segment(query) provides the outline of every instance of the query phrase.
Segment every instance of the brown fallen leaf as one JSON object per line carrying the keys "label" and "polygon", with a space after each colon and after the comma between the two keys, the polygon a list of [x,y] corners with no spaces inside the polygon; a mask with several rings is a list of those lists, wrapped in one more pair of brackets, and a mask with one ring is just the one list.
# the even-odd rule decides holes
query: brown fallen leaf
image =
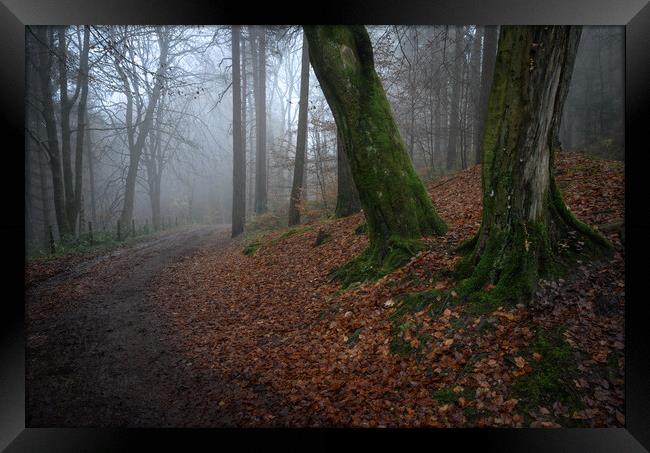
{"label": "brown fallen leaf", "polygon": [[625,425],[625,418],[624,414],[617,410],[616,410],[615,414],[617,419],[621,425]]}

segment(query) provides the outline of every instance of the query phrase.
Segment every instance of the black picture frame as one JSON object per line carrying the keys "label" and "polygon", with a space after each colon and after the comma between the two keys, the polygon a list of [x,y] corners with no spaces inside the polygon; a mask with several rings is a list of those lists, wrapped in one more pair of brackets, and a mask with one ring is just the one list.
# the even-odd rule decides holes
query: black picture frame
{"label": "black picture frame", "polygon": [[[423,24],[477,24],[481,25],[542,24],[623,25],[626,31],[626,164],[625,211],[626,247],[626,427],[606,429],[498,429],[404,430],[397,432],[401,440],[422,440],[429,448],[474,447],[486,451],[515,452],[579,451],[594,452],[640,452],[650,450],[650,344],[646,327],[648,316],[644,264],[650,255],[646,180],[648,147],[646,136],[650,98],[650,5],[647,0],[490,0],[423,0],[395,2],[343,1],[288,5],[271,3],[264,7],[243,2],[148,0],[0,0],[0,94],[3,160],[6,166],[0,180],[5,200],[0,231],[0,249],[6,269],[2,273],[2,311],[0,335],[0,446],[8,451],[113,451],[136,450],[156,444],[185,451],[193,448],[188,445],[204,442],[210,449],[225,448],[224,437],[236,436],[242,447],[256,437],[276,439],[279,430],[255,430],[256,436],[248,436],[249,431],[215,430],[146,430],[25,428],[25,351],[23,263],[24,203],[16,194],[24,176],[24,51],[25,25],[98,24],[251,24],[308,23]],[[340,442],[329,438],[342,430],[315,430],[308,433],[324,441],[311,445],[341,447]],[[304,431],[285,430],[280,433],[304,441]],[[395,435],[395,430],[371,431],[384,444],[386,432]],[[371,430],[352,430],[363,435]]]}

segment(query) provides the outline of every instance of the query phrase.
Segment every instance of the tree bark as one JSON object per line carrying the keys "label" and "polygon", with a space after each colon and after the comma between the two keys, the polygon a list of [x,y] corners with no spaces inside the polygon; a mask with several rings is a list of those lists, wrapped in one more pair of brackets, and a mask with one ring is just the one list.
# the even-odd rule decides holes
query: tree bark
{"label": "tree bark", "polygon": [[71,230],[65,210],[65,190],[64,190],[60,151],[57,128],[54,113],[53,97],[51,77],[53,64],[52,60],[53,38],[47,27],[40,26],[35,28],[38,39],[38,66],[39,86],[41,94],[42,112],[46,130],[48,155],[52,178],[54,206],[59,236],[62,237],[70,234]]}
{"label": "tree bark", "polygon": [[[81,51],[79,71],[77,79],[77,85],[80,89],[79,101],[77,107],[77,122],[76,137],[75,160],[75,172],[73,204],[70,210],[71,222],[75,222],[83,207],[82,202],[83,161],[84,140],[87,116],[88,78],[89,38],[90,26],[84,26],[83,46]],[[81,229],[83,229],[84,222],[80,222]]]}
{"label": "tree bark", "polygon": [[305,33],[309,42],[310,60],[345,144],[355,185],[367,220],[370,243],[368,249],[359,257],[336,271],[334,275],[348,282],[372,276],[377,276],[405,262],[418,249],[419,237],[432,234],[444,234],[446,226],[435,210],[412,164],[396,125],[385,93],[374,67],[373,51],[367,31],[364,26],[305,26]]}
{"label": "tree bark", "polygon": [[293,178],[289,209],[289,225],[295,225],[300,223],[300,212],[299,208],[302,198],[303,190],[305,159],[305,151],[307,140],[307,124],[308,104],[309,82],[309,72],[310,68],[308,42],[305,36],[303,36],[303,43],[301,65],[301,75],[298,124],[296,148]]}
{"label": "tree bark", "polygon": [[266,31],[264,27],[260,27],[257,31],[258,38],[257,49],[257,78],[255,98],[256,106],[256,161],[255,184],[255,212],[259,214],[267,211],[267,173],[266,150],[266,41]]}
{"label": "tree bark", "polygon": [[73,174],[71,164],[71,146],[70,113],[74,101],[69,99],[68,90],[68,65],[66,31],[66,26],[58,27],[57,33],[58,39],[58,66],[60,105],[61,151],[65,197],[65,211],[68,224],[70,228],[70,232],[74,234],[74,227],[76,223],[76,215],[74,207],[74,187]]}
{"label": "tree bark", "polygon": [[97,221],[96,203],[96,199],[94,169],[94,157],[92,149],[91,135],[89,130],[86,128],[86,147],[88,155],[87,157],[88,161],[89,179],[89,184],[91,203],[91,219],[94,225]]}
{"label": "tree bark", "polygon": [[[169,46],[169,38],[165,30],[158,31],[158,39],[160,55],[158,67],[154,80],[153,90],[151,92],[142,123],[138,129],[137,137],[134,141],[131,135],[129,150],[129,164],[127,174],[123,208],[120,219],[123,225],[129,225],[132,219],[133,213],[136,180],[139,164],[146,138],[152,127],[154,113],[162,90],[164,74],[167,68],[167,61]],[[127,82],[124,87],[127,92],[127,98],[130,98],[130,88]],[[136,127],[132,124],[127,124],[128,128],[134,131]]]}
{"label": "tree bark", "polygon": [[471,53],[470,66],[470,81],[471,85],[469,88],[471,92],[471,100],[473,116],[472,121],[472,153],[475,157],[479,154],[480,144],[479,126],[480,120],[480,110],[481,74],[480,75],[481,65],[481,58],[483,43],[484,31],[484,27],[477,26],[474,35]]}
{"label": "tree bark", "polygon": [[231,233],[232,237],[236,237],[244,231],[246,202],[245,196],[246,185],[246,165],[245,156],[243,148],[242,113],[241,80],[240,73],[241,69],[240,56],[240,26],[232,26],[232,42],[233,98],[233,190],[232,213],[232,224]]}
{"label": "tree bark", "polygon": [[480,90],[480,94],[476,120],[477,124],[476,131],[476,143],[475,154],[476,163],[482,163],[482,147],[488,108],[488,102],[491,89],[496,58],[497,37],[498,29],[496,26],[486,26],[484,32],[484,39],[482,55]]}
{"label": "tree bark", "polygon": [[354,183],[350,166],[345,148],[344,141],[337,131],[337,202],[335,212],[336,217],[346,217],[358,212],[361,210],[361,204],[359,200],[359,195]]}
{"label": "tree bark", "polygon": [[451,106],[449,122],[449,144],[447,150],[447,170],[453,170],[457,167],[458,147],[458,142],[460,131],[459,123],[460,119],[459,111],[460,101],[460,94],[462,82],[461,79],[461,73],[463,65],[463,56],[465,40],[464,37],[464,27],[456,27],[455,32],[454,59],[453,64]]}
{"label": "tree bark", "polygon": [[552,173],[552,143],[560,118],[580,34],[580,27],[552,26],[517,27],[504,25],[501,30],[484,140],[484,162],[482,168],[483,200],[482,224],[478,235],[465,245],[471,252],[461,263],[458,271],[470,277],[461,283],[462,292],[473,293],[490,284],[496,285],[490,292],[482,293],[480,297],[495,304],[526,302],[532,298],[539,276],[559,275],[576,256],[584,254],[606,255],[612,246],[589,227],[575,218],[565,205]]}
{"label": "tree bark", "polygon": [[246,60],[246,40],[241,33],[243,29],[240,26],[240,53],[241,83],[241,127],[242,137],[241,146],[244,162],[244,191],[244,224],[247,210],[250,210],[251,205],[246,203],[247,191],[251,189],[246,187],[246,174],[248,165],[247,160],[249,155],[247,147],[249,142],[248,137],[248,128],[247,109],[249,108],[248,101],[248,94],[249,90],[248,85],[247,67]]}

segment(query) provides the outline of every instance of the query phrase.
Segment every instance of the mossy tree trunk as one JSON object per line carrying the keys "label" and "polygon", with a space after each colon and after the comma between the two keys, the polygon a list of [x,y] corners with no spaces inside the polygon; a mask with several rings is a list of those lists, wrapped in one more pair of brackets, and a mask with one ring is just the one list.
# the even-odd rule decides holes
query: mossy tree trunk
{"label": "mossy tree trunk", "polygon": [[367,31],[364,26],[305,26],[305,34],[309,42],[310,61],[335,119],[338,131],[343,139],[353,178],[368,225],[369,247],[360,258],[365,264],[363,268],[371,274],[379,268],[393,267],[404,262],[404,257],[414,252],[416,242],[422,235],[445,234],[446,226],[435,210],[420,179],[415,172],[393,118],[389,103],[374,67],[373,51]]}
{"label": "mossy tree trunk", "polygon": [[360,211],[361,207],[358,192],[354,184],[352,177],[349,161],[347,157],[343,140],[337,131],[337,201],[335,211],[336,217],[347,217]]}
{"label": "mossy tree trunk", "polygon": [[554,26],[503,26],[501,30],[483,143],[483,165],[482,169],[483,203],[482,223],[479,232],[464,248],[470,252],[461,263],[459,271],[469,277],[460,285],[466,293],[477,292],[491,284],[496,286],[486,295],[489,299],[500,302],[525,302],[530,299],[540,276],[556,274],[578,254],[605,254],[612,248],[609,243],[589,227],[575,218],[565,205],[552,173],[553,139],[556,135],[580,35],[580,27]]}

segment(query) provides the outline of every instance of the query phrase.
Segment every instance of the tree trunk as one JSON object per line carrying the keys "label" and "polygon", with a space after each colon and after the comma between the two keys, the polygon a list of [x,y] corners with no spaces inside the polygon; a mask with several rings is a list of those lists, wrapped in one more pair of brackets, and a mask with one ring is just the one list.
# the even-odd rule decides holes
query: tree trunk
{"label": "tree trunk", "polygon": [[65,197],[65,212],[68,224],[70,228],[70,233],[74,233],[76,221],[76,215],[74,203],[74,185],[72,168],[71,163],[71,145],[70,114],[72,105],[74,101],[70,100],[68,94],[68,65],[66,31],[66,26],[58,27],[57,33],[58,39],[58,69],[59,83],[60,105],[61,151]]}
{"label": "tree trunk", "polygon": [[65,197],[58,135],[54,111],[51,77],[52,73],[52,55],[53,41],[52,36],[47,27],[36,27],[36,33],[38,37],[38,66],[39,84],[42,102],[42,112],[46,129],[49,163],[52,176],[53,196],[59,237],[69,235],[71,230],[65,210]]}
{"label": "tree trunk", "polygon": [[310,60],[345,144],[355,185],[367,220],[370,243],[368,249],[359,257],[340,268],[333,274],[346,282],[375,277],[405,263],[419,247],[419,237],[432,234],[444,234],[446,226],[435,210],[422,183],[416,174],[396,125],[385,93],[374,67],[373,51],[367,31],[364,26],[305,26],[305,34],[309,42]]}
{"label": "tree trunk", "polygon": [[[84,26],[83,45],[81,52],[79,71],[77,79],[77,85],[80,89],[79,101],[77,107],[77,121],[75,159],[75,173],[73,205],[71,209],[71,216],[74,222],[83,208],[82,203],[83,160],[84,141],[87,116],[88,78],[89,37],[90,26]],[[81,232],[84,226],[84,220],[79,223]]]}
{"label": "tree trunk", "polygon": [[257,53],[257,78],[255,98],[256,106],[256,161],[255,184],[255,212],[259,214],[267,211],[267,173],[266,150],[266,82],[265,78],[266,68],[266,31],[264,27],[260,27],[257,31],[258,38]]}
{"label": "tree trunk", "polygon": [[299,112],[295,159],[292,188],[289,209],[289,225],[295,225],[300,223],[300,212],[299,208],[302,198],[304,177],[305,157],[305,151],[307,139],[307,124],[310,62],[309,61],[309,52],[307,39],[303,36],[302,60],[300,89]]}
{"label": "tree trunk", "polygon": [[345,217],[351,215],[360,211],[361,207],[357,190],[354,184],[350,166],[345,148],[344,141],[337,132],[337,202],[335,212],[336,217]]}
{"label": "tree trunk", "polygon": [[39,152],[38,154],[39,176],[42,214],[43,220],[43,247],[46,248],[49,240],[50,222],[50,203],[49,194],[47,188],[47,182],[45,173],[46,171],[43,162],[43,153]]}
{"label": "tree trunk", "polygon": [[160,175],[156,175],[151,177],[149,191],[150,201],[152,212],[152,225],[153,231],[159,231],[161,227],[161,205],[160,201],[161,189],[161,180]]}
{"label": "tree trunk", "polygon": [[[169,41],[165,30],[158,31],[158,40],[160,53],[158,66],[154,82],[153,89],[150,95],[148,103],[142,123],[139,128],[137,138],[129,150],[129,162],[124,199],[124,203],[120,219],[122,224],[127,226],[131,223],[133,212],[135,193],[135,186],[139,164],[146,138],[152,127],[153,117],[162,89],[162,82],[164,74],[167,69],[167,59],[169,47]],[[132,124],[128,127],[135,127]]]}
{"label": "tree trunk", "polygon": [[246,217],[247,210],[250,210],[251,205],[246,203],[247,193],[250,187],[247,190],[246,174],[248,165],[247,160],[249,155],[247,147],[248,139],[248,126],[247,111],[249,107],[248,96],[249,89],[248,84],[246,57],[246,40],[241,33],[242,29],[240,26],[240,46],[241,90],[241,122],[242,140],[241,147],[243,155],[244,165],[244,188],[243,192],[244,206],[244,225]]}
{"label": "tree trunk", "polygon": [[91,135],[89,130],[87,128],[86,133],[86,147],[88,155],[89,185],[91,201],[91,219],[93,224],[96,224],[97,220],[96,203],[95,185],[94,172],[94,157],[92,149]]}
{"label": "tree trunk", "polygon": [[469,88],[471,92],[471,102],[473,115],[472,122],[472,148],[474,156],[478,156],[480,147],[480,139],[478,127],[480,122],[480,104],[481,76],[480,72],[481,66],[481,52],[484,33],[484,27],[477,26],[475,33],[471,52],[470,67],[470,81],[471,85]]}
{"label": "tree trunk", "polygon": [[449,143],[447,151],[447,159],[446,166],[447,170],[453,170],[457,167],[458,145],[458,141],[460,132],[459,121],[460,117],[459,112],[461,84],[462,86],[461,74],[463,63],[463,54],[465,41],[464,38],[464,27],[456,27],[455,32],[454,59],[453,64],[451,106],[449,124]]}
{"label": "tree trunk", "polygon": [[[448,91],[448,77],[444,77],[440,76],[437,84],[438,106],[438,114],[436,119],[437,143],[436,148],[441,166],[444,165],[449,144],[449,124],[448,119],[449,115],[448,108],[449,100]],[[447,58],[449,35],[449,26],[445,26],[444,31],[444,36],[442,46],[442,61],[441,66],[446,69],[447,63]]]}
{"label": "tree trunk", "polygon": [[460,286],[464,293],[479,291],[490,283],[496,286],[489,292],[481,294],[482,299],[496,304],[526,302],[532,297],[539,277],[558,275],[576,256],[584,254],[603,254],[611,249],[610,244],[586,225],[575,218],[565,205],[552,173],[552,140],[556,133],[580,35],[580,27],[550,26],[521,27],[503,26],[500,35],[493,85],[490,96],[484,147],[482,172],[483,194],[483,211],[480,232],[463,247],[472,250],[459,267],[461,274],[470,275]]}
{"label": "tree trunk", "polygon": [[497,37],[498,29],[496,26],[485,26],[482,56],[481,73],[479,104],[477,110],[477,114],[476,139],[477,145],[475,150],[476,154],[476,163],[482,163],[482,147],[488,108],[488,102],[491,89],[496,58]]}
{"label": "tree trunk", "polygon": [[241,69],[240,58],[240,26],[232,26],[232,59],[233,81],[232,87],[233,91],[233,185],[232,220],[231,236],[236,237],[244,231],[245,217],[246,164],[244,151],[242,147],[243,136],[242,127],[242,108],[240,74]]}

